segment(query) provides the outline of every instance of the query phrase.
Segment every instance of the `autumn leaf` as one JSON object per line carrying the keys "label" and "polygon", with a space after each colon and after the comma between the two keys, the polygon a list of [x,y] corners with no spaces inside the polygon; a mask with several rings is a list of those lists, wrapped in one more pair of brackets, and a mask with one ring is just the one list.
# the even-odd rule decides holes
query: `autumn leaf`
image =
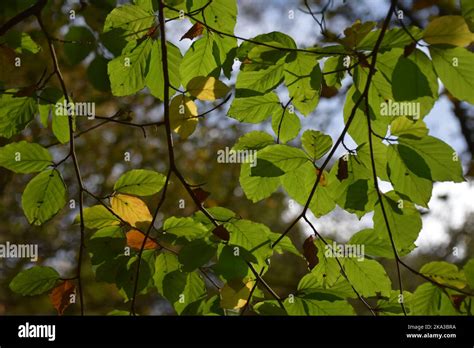
{"label": "autumn leaf", "polygon": [[184,139],[188,138],[195,130],[198,122],[198,117],[197,119],[198,112],[196,104],[188,97],[179,95],[172,99],[170,106],[170,124],[173,131],[177,133]]}
{"label": "autumn leaf", "polygon": [[[323,187],[327,186],[328,182],[327,180],[326,173],[323,171],[321,175],[320,182],[319,180],[319,185]],[[320,169],[316,168],[316,175],[319,175],[320,171]]]}
{"label": "autumn leaf", "polygon": [[71,281],[67,280],[64,281],[53,289],[49,296],[52,304],[57,311],[58,315],[62,315],[67,307],[71,304],[71,295],[75,293],[75,284]]}
{"label": "autumn leaf", "polygon": [[[127,244],[127,245],[133,249],[137,250],[141,250],[143,242],[145,238],[145,236],[139,231],[135,230],[131,230],[126,234]],[[152,249],[156,249],[160,246],[154,241],[150,238],[148,237],[144,246],[144,250]]]}
{"label": "autumn leaf", "polygon": [[319,260],[317,256],[317,248],[314,242],[314,237],[315,236],[311,235],[304,241],[303,246],[303,254],[308,263],[308,267],[310,270],[314,268],[319,262]]}
{"label": "autumn leaf", "polygon": [[180,41],[184,39],[189,39],[191,40],[201,35],[203,31],[204,27],[201,23],[197,22],[180,38]]}
{"label": "autumn leaf", "polygon": [[243,307],[247,304],[250,293],[252,288],[254,284],[254,280],[247,280],[235,279],[229,281],[221,288],[220,293],[221,300],[220,303],[222,308],[231,309],[239,309]]}
{"label": "autumn leaf", "polygon": [[111,199],[111,203],[113,212],[118,215],[121,219],[125,221],[134,227],[139,227],[138,224],[141,223],[148,223],[152,221],[152,217],[146,204],[140,199],[136,197],[123,194],[115,194]]}
{"label": "autumn leaf", "polygon": [[338,168],[337,177],[339,181],[343,181],[344,179],[348,178],[348,160],[347,162],[344,158],[340,158],[338,164]]}
{"label": "autumn leaf", "polygon": [[220,81],[213,77],[197,76],[190,80],[187,85],[187,89],[190,94],[195,97],[201,100],[205,100],[212,101],[221,98],[227,94],[229,90],[229,87]]}
{"label": "autumn leaf", "polygon": [[201,188],[195,188],[197,189],[193,189],[192,191],[194,195],[199,201],[201,204],[209,197],[210,193],[206,191]]}
{"label": "autumn leaf", "polygon": [[213,234],[223,240],[228,241],[229,241],[230,237],[229,231],[222,225],[218,225],[212,232]]}

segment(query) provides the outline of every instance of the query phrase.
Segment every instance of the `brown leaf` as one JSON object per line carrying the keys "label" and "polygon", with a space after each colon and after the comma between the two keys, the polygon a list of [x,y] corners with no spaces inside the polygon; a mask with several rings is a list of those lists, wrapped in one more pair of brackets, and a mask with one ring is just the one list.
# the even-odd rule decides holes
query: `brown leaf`
{"label": "brown leaf", "polygon": [[[323,174],[322,172],[319,183],[319,186],[325,187],[328,184],[326,175],[325,174],[323,170]],[[319,175],[320,171],[320,169],[316,168],[316,175]]]}
{"label": "brown leaf", "polygon": [[319,260],[317,254],[318,249],[314,243],[314,237],[315,236],[311,235],[304,241],[303,246],[303,254],[308,263],[308,267],[311,271],[319,262]]}
{"label": "brown leaf", "polygon": [[197,22],[181,37],[180,41],[187,38],[191,40],[201,35],[204,29],[204,25],[198,22]]}
{"label": "brown leaf", "polygon": [[158,26],[153,26],[149,28],[146,35],[148,37],[154,37],[155,33],[157,32]]}
{"label": "brown leaf", "polygon": [[37,88],[37,84],[22,88],[15,93],[14,96],[17,97],[29,97],[33,95]]}
{"label": "brown leaf", "polygon": [[406,46],[405,45],[404,52],[404,57],[408,57],[409,55],[413,53],[413,52],[416,48],[417,45],[416,42],[414,42],[410,44]]}
{"label": "brown leaf", "polygon": [[348,178],[348,161],[344,160],[344,159],[342,156],[339,160],[338,164],[338,168],[337,177],[339,181],[343,181],[344,179]]}
{"label": "brown leaf", "polygon": [[197,189],[193,189],[192,191],[195,196],[199,201],[201,204],[209,197],[210,193],[200,188],[195,188]]}
{"label": "brown leaf", "polygon": [[[142,246],[145,236],[139,231],[135,230],[131,230],[126,234],[127,244],[131,248],[136,250],[140,250]],[[146,242],[145,243],[144,250],[152,249],[156,249],[160,246],[154,241],[150,238],[148,237]]]}
{"label": "brown leaf", "polygon": [[327,86],[324,82],[322,88],[321,92],[321,96],[328,99],[333,97],[338,94],[338,90],[336,87],[332,86]]}
{"label": "brown leaf", "polygon": [[51,302],[56,309],[59,315],[63,314],[65,309],[69,306],[71,302],[69,296],[75,292],[75,286],[72,281],[66,280],[59,285],[55,287],[49,295]]}
{"label": "brown leaf", "polygon": [[213,234],[223,240],[228,241],[229,241],[230,237],[229,231],[222,225],[218,225],[212,232]]}
{"label": "brown leaf", "polygon": [[465,295],[451,295],[451,299],[454,307],[459,311],[462,303],[466,297]]}

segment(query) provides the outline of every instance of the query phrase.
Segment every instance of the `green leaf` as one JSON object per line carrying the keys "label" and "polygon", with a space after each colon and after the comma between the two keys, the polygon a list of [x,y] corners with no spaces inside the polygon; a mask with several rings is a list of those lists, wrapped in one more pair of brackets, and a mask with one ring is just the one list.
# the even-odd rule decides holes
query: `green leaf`
{"label": "green leaf", "polygon": [[[413,204],[400,198],[392,191],[391,191],[383,195],[382,199],[390,228],[397,251],[401,254],[406,254],[408,250],[412,250],[414,248],[414,244],[422,227],[422,223],[420,214]],[[389,241],[389,235],[379,201],[376,205],[373,219],[375,232],[382,238]]]}
{"label": "green leaf", "polygon": [[474,34],[469,29],[463,17],[450,15],[451,16],[444,16],[438,17],[431,21],[426,28],[423,35],[423,40],[430,44],[448,44],[463,47],[469,45],[474,39]]}
{"label": "green leaf", "polygon": [[[281,184],[290,197],[300,204],[304,206],[308,200],[312,187],[316,181],[317,171],[309,160],[305,163],[302,163],[295,169],[281,176]],[[332,179],[325,171],[321,180],[313,196],[309,205],[310,210],[318,217],[327,214],[335,208],[335,203],[330,194],[329,186]]]}
{"label": "green leaf", "polygon": [[126,193],[141,196],[145,196],[152,195],[158,192],[163,188],[165,184],[166,178],[163,174],[150,170],[140,169],[136,169],[127,172],[120,177],[117,181],[114,186],[114,190],[122,193]]}
{"label": "green leaf", "polygon": [[271,116],[277,113],[281,113],[281,107],[278,96],[273,92],[267,94],[258,96],[241,98],[235,98],[232,103],[228,111],[228,115],[236,119],[241,122],[259,123]]}
{"label": "green leaf", "polygon": [[461,8],[462,14],[464,17],[466,21],[471,32],[474,32],[474,4],[472,1],[468,0],[461,0]]}
{"label": "green leaf", "polygon": [[242,163],[241,166],[240,176],[239,178],[240,184],[247,198],[254,202],[254,203],[268,197],[277,190],[280,184],[280,181],[278,177],[268,177],[252,176],[252,168],[250,163]]}
{"label": "green leaf", "polygon": [[180,251],[178,257],[179,261],[183,266],[182,270],[186,272],[190,272],[204,265],[215,255],[217,250],[217,246],[204,239],[195,239],[189,243],[184,246]]}
{"label": "green leaf", "polygon": [[256,47],[261,47],[256,43],[263,43],[277,47],[293,49],[297,48],[295,41],[289,36],[280,32],[269,32],[271,33],[262,34],[252,38],[252,41],[245,41],[239,46],[237,54],[238,58],[242,60],[247,57],[247,56],[252,49]]}
{"label": "green leaf", "polygon": [[200,223],[193,220],[192,218],[188,217],[179,218],[175,217],[171,217],[164,221],[163,229],[166,233],[170,233],[178,237],[183,237],[190,241],[197,238],[201,238],[205,236],[208,232],[206,228]]}
{"label": "green leaf", "polygon": [[60,276],[57,271],[50,267],[39,266],[35,266],[17,274],[11,282],[9,286],[11,290],[22,295],[26,295],[30,296],[42,294],[52,289],[60,279]]}
{"label": "green leaf", "polygon": [[265,260],[271,256],[273,252],[270,246],[270,240],[267,235],[269,231],[267,226],[247,220],[238,220],[236,221],[229,222],[224,225],[230,233],[230,237],[229,244],[241,247],[246,251],[251,253],[260,261]]}
{"label": "green leaf", "polygon": [[153,276],[154,283],[159,293],[162,295],[164,294],[164,288],[165,284],[164,281],[166,276],[171,273],[175,271],[179,270],[180,266],[177,256],[169,252],[164,251],[157,256],[155,262],[155,272]]}
{"label": "green leaf", "polygon": [[368,297],[377,295],[379,293],[383,296],[389,296],[391,289],[391,281],[381,264],[374,260],[365,259],[361,261],[357,259],[349,258],[344,258],[344,268],[350,282],[362,296]]}
{"label": "green leaf", "polygon": [[464,266],[463,269],[465,276],[470,288],[473,289],[474,289],[474,259],[470,259]]}
{"label": "green leaf", "polygon": [[311,130],[306,130],[303,134],[301,139],[303,147],[308,154],[315,160],[319,159],[325,155],[332,147],[332,138],[329,136],[319,131]]}
{"label": "green leaf", "polygon": [[285,310],[281,308],[276,300],[267,300],[254,304],[253,309],[256,313],[260,315],[279,316],[286,316],[287,314],[286,310]]}
{"label": "green leaf", "polygon": [[292,102],[301,113],[306,116],[312,112],[316,107],[318,103],[322,84],[322,73],[319,64],[314,55],[300,52],[293,52],[287,56],[285,66],[284,76],[286,85],[289,91],[289,95],[293,98]]}
{"label": "green leaf", "polygon": [[177,313],[180,314],[184,311],[187,306],[205,297],[207,293],[205,284],[200,275],[196,272],[187,273],[177,270],[165,275],[163,282],[163,294],[166,299],[170,301]]}
{"label": "green leaf", "polygon": [[459,271],[457,266],[453,264],[443,261],[434,261],[426,264],[421,267],[420,272],[425,275],[437,282],[441,284],[452,286],[457,288],[462,289],[466,286],[466,278],[463,271]]}
{"label": "green leaf", "polygon": [[[402,307],[400,302],[401,298],[400,296],[400,292],[396,290],[392,290],[390,296],[390,297],[381,299],[377,301],[377,313],[380,313],[380,315],[400,315],[400,316],[404,315]],[[404,303],[410,303],[412,297],[411,293],[407,291],[403,291],[403,299]],[[407,314],[410,314],[410,308],[406,306],[405,307],[406,312],[407,310]]]}
{"label": "green leaf", "polygon": [[57,102],[53,107],[52,118],[52,129],[53,133],[60,143],[64,144],[69,142],[70,138],[70,131],[69,118],[73,117],[72,118],[72,126],[74,131],[75,129],[76,118],[75,111],[76,113],[74,103],[70,100],[68,105],[63,95]]}
{"label": "green leaf", "polygon": [[409,305],[412,315],[456,315],[457,313],[448,297],[444,294],[440,288],[430,283],[424,283],[417,288],[407,304]]}
{"label": "green leaf", "polygon": [[406,117],[396,117],[392,122],[390,128],[390,133],[393,135],[400,136],[404,135],[413,136],[419,138],[421,138],[428,135],[428,129],[425,123],[422,119],[416,120],[411,120]]}
{"label": "green leaf", "polygon": [[[364,103],[360,101],[358,108],[356,109],[354,118],[349,128],[348,133],[359,146],[368,141],[368,127],[366,114],[362,111],[365,107]],[[343,111],[344,117],[344,122],[347,123],[352,110],[355,104],[359,100],[361,93],[353,86],[348,90]],[[390,121],[389,117],[376,118],[372,112],[370,113],[372,129],[375,133],[381,136],[386,136],[388,125]]]}
{"label": "green leaf", "polygon": [[38,53],[42,49],[31,37],[28,33],[15,31],[11,30],[6,33],[0,41],[0,43],[6,43],[6,45],[15,50],[16,53],[21,54],[27,52],[34,54]]}
{"label": "green leaf", "polygon": [[41,225],[50,219],[62,209],[66,203],[66,187],[59,172],[56,169],[43,171],[33,178],[27,185],[22,196],[22,206],[25,214],[30,224]]}
{"label": "green leaf", "polygon": [[[152,95],[161,100],[164,100],[164,82],[162,60],[162,52],[160,40],[157,40],[152,44],[149,66],[145,81]],[[167,51],[168,71],[170,83],[173,87],[177,88],[181,85],[180,66],[183,58],[178,47],[167,41]],[[169,90],[169,95],[171,96],[175,94],[175,90],[170,87]]]}
{"label": "green leaf", "polygon": [[301,128],[301,124],[300,120],[298,116],[294,111],[287,108],[283,111],[275,111],[272,117],[272,128],[276,135],[283,144],[293,139],[298,135]]}
{"label": "green leaf", "polygon": [[195,76],[208,76],[219,68],[213,54],[213,39],[211,35],[207,34],[195,41],[186,52],[180,66],[180,73],[183,86],[187,86],[188,82]]}
{"label": "green leaf", "polygon": [[[84,223],[87,228],[92,229],[96,229],[114,225],[118,225],[122,222],[102,205],[95,205],[95,206],[84,208],[83,212],[84,218]],[[75,223],[79,222],[79,215],[77,215],[75,219]]]}
{"label": "green leaf", "polygon": [[401,144],[397,145],[390,145],[388,148],[388,160],[390,171],[390,179],[394,188],[398,193],[408,197],[411,201],[424,207],[428,207],[428,203],[431,197],[433,183],[432,182],[430,169],[422,157],[417,152],[406,146]]}
{"label": "green leaf", "polygon": [[371,256],[390,258],[394,258],[393,251],[390,241],[377,233],[372,229],[363,229],[353,235],[347,244],[352,245],[364,245],[364,254]]}
{"label": "green leaf", "polygon": [[351,155],[347,154],[340,158],[336,165],[332,167],[329,177],[333,179],[329,188],[331,195],[338,204],[347,211],[355,214],[360,218],[368,212],[372,210],[377,198],[373,185],[371,166],[370,160],[368,165],[361,160],[359,155]]}
{"label": "green leaf", "polygon": [[188,2],[188,11],[192,11],[201,8],[205,5],[208,4],[204,9],[203,13],[199,12],[195,17],[205,23],[212,28],[231,34],[233,34],[237,18],[237,5],[236,1],[230,0],[214,0],[210,3],[201,0],[199,1]]}
{"label": "green leaf", "polygon": [[100,229],[92,235],[87,245],[87,249],[91,256],[91,261],[92,265],[99,265],[105,262],[109,262],[118,256],[124,253],[124,249],[126,245],[126,239],[123,227],[119,226],[109,226]]}
{"label": "green leaf", "polygon": [[111,90],[110,84],[110,80],[107,71],[107,67],[109,60],[102,57],[103,56],[96,55],[95,59],[89,64],[87,71],[87,75],[89,80],[95,89],[103,92],[107,92]]}
{"label": "green leaf", "polygon": [[301,150],[287,145],[276,144],[274,145],[270,145],[257,152],[257,165],[251,169],[252,176],[260,176],[267,177],[280,176],[287,172],[291,171],[310,161],[309,160],[305,153]]}
{"label": "green leaf", "polygon": [[269,145],[274,144],[274,139],[270,134],[260,131],[252,131],[247,133],[239,138],[237,142],[232,149],[236,151],[239,150],[259,150]]}
{"label": "green leaf", "polygon": [[462,174],[462,169],[461,162],[456,153],[449,145],[434,137],[428,136],[418,139],[410,137],[400,136],[398,140],[400,145],[406,146],[416,152],[426,163],[430,170],[431,178],[434,181],[446,181],[463,182],[465,180]]}
{"label": "green leaf", "polygon": [[153,249],[143,251],[140,267],[140,271],[138,281],[136,277],[137,275],[136,271],[138,262],[138,256],[134,256],[128,259],[127,264],[123,263],[121,267],[117,270],[115,281],[117,287],[120,291],[120,293],[124,298],[127,301],[132,298],[135,291],[135,284],[137,284],[137,294],[147,293],[153,286],[152,275],[154,274],[155,258]]}
{"label": "green leaf", "polygon": [[460,100],[469,102],[470,104],[474,104],[474,54],[461,47],[450,48],[430,46],[430,51],[434,67],[439,77],[445,86],[453,96]]}
{"label": "green leaf", "polygon": [[5,92],[12,93],[12,94],[0,94],[0,136],[9,138],[23,130],[33,119],[37,110],[37,103],[34,98],[26,97],[15,97],[13,94],[17,90],[8,90]]}
{"label": "green leaf", "polygon": [[139,6],[130,4],[126,4],[126,5],[115,8],[108,15],[105,21],[103,32],[107,32],[115,29],[119,29],[123,30],[123,36],[128,41],[133,40],[137,40],[144,36],[149,28],[155,23],[155,15]]}
{"label": "green leaf", "polygon": [[343,62],[344,62],[344,57],[342,56],[329,57],[325,62],[323,70],[324,78],[325,82],[327,86],[333,86],[340,89],[342,79],[344,78],[345,74]]}
{"label": "green leaf", "polygon": [[294,297],[293,299],[285,299],[284,306],[288,314],[288,315],[301,316],[320,316],[343,315],[354,315],[355,311],[349,303],[345,301],[320,301],[309,298]]}
{"label": "green leaf", "polygon": [[[408,27],[407,29],[411,35],[408,34],[405,30],[405,28],[396,28],[387,30],[380,46],[380,51],[390,50],[396,47],[403,48],[413,42],[413,38],[416,40],[420,40],[423,35],[423,30],[417,27]],[[372,31],[365,36],[356,47],[356,49],[361,50],[368,50],[372,51],[378,38],[380,35],[380,29],[376,29],[378,30]]]}
{"label": "green leaf", "polygon": [[242,279],[246,277],[251,272],[240,252],[238,254],[234,253],[234,246],[220,244],[219,247],[217,255],[218,255],[218,259],[216,263],[213,268],[215,272],[223,278],[228,281],[234,279]]}
{"label": "green leaf", "polygon": [[236,96],[249,95],[256,95],[268,93],[277,87],[282,82],[284,75],[284,60],[283,58],[275,64],[270,66],[266,69],[255,71],[240,71],[237,77],[236,86]]}
{"label": "green leaf", "polygon": [[427,79],[415,62],[402,56],[398,60],[392,74],[392,92],[395,101],[408,101],[417,99],[425,96],[432,97],[431,90]]}
{"label": "green leaf", "polygon": [[108,74],[110,79],[112,92],[115,96],[124,96],[134,94],[145,87],[145,81],[150,53],[153,45],[151,39],[145,39],[142,43],[118,57],[112,60],[108,64]]}
{"label": "green leaf", "polygon": [[12,143],[0,148],[0,166],[4,167],[17,173],[32,173],[41,171],[53,164],[51,155],[47,149],[36,143],[29,143],[25,141],[21,141],[17,143]]}
{"label": "green leaf", "polygon": [[95,42],[96,40],[93,34],[87,27],[81,26],[70,26],[68,32],[64,38],[64,40],[73,42],[66,42],[64,45],[64,53],[67,59],[71,65],[77,64],[87,57],[94,48]]}

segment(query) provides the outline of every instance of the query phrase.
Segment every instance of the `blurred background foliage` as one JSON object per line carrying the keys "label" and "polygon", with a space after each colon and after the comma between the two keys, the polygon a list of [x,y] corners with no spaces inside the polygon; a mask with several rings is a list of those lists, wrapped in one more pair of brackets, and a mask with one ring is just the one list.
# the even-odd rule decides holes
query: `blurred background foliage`
{"label": "blurred background foliage", "polygon": [[[74,100],[96,103],[96,115],[106,117],[116,115],[118,120],[141,122],[162,120],[162,104],[144,91],[133,96],[122,98],[113,97],[109,90],[106,65],[116,47],[122,45],[117,37],[101,34],[106,15],[116,6],[126,2],[113,0],[50,0],[43,13],[47,29],[54,38],[63,75]],[[184,142],[175,137],[177,163],[190,184],[205,184],[201,187],[211,193],[206,205],[228,207],[244,218],[263,223],[276,232],[282,232],[289,220],[288,201],[282,193],[273,194],[270,198],[254,204],[246,198],[239,186],[239,164],[217,164],[217,151],[234,144],[236,139],[250,128],[228,120],[222,110],[227,109],[229,103],[201,122],[194,136]],[[166,168],[167,153],[164,128],[146,127],[146,138],[141,128],[109,122],[77,137],[76,149],[85,184],[89,190],[102,197],[111,193],[113,184],[120,174],[134,168],[154,169],[163,172]],[[0,243],[34,243],[39,245],[40,256],[39,263],[54,266],[65,278],[73,275],[80,229],[71,223],[78,210],[65,209],[53,220],[40,227],[28,225],[21,208],[21,193],[32,175],[15,175],[0,167]],[[18,54],[5,45],[0,45],[0,88],[17,88],[35,85],[45,69],[50,74],[52,69],[45,40],[34,18],[30,18],[14,27],[16,31],[28,33],[43,48],[37,55],[21,52],[22,66],[14,67],[13,60]],[[56,314],[47,295],[31,298],[13,294],[8,286],[13,276],[28,264],[28,260],[0,259],[0,314]],[[470,215],[460,227],[448,228],[449,243],[438,248],[410,256],[409,263],[416,269],[427,261],[444,259],[462,265],[473,252],[474,216]],[[289,8],[301,15],[306,8],[303,1],[262,1],[240,0],[238,21],[253,22],[253,27],[244,29],[246,38],[260,34],[251,30],[273,27],[264,15],[269,8],[273,9],[275,23],[286,18]],[[348,0],[332,2],[325,14],[327,29],[332,35],[341,35],[344,28],[357,20],[380,20],[374,14],[373,4],[386,5],[385,1]],[[83,268],[86,310],[88,314],[103,314],[115,309],[128,309],[113,285],[96,282],[87,256]],[[308,271],[303,260],[292,254],[275,255],[270,270],[264,277],[282,297],[296,290],[298,280]],[[454,14],[459,14],[458,0],[404,0],[399,2],[406,15],[405,23],[425,27],[432,16]],[[457,136],[465,142],[465,152],[461,155],[468,174],[473,172],[471,162],[474,146],[474,110],[467,105],[448,97],[453,122],[459,123]],[[22,139],[37,142],[52,149],[56,160],[60,160],[68,151],[68,145],[57,145],[51,130],[44,129],[37,120],[22,133],[9,140],[0,138],[0,146]],[[195,208],[180,184],[173,179],[163,211],[158,220],[174,215],[185,216],[192,214]],[[325,131],[330,125],[332,117],[339,117],[345,94],[344,87],[338,94],[322,101],[320,105],[325,111],[309,117],[312,127]],[[162,314],[173,313],[172,308],[155,293],[139,298],[137,311],[146,314]],[[0,7],[0,24],[36,2],[33,0],[2,0]],[[62,172],[68,186],[70,200],[78,195],[72,164],[62,165]],[[71,26],[87,27],[92,40],[78,44],[68,44],[60,40],[75,40]],[[338,228],[343,229],[347,213],[334,212],[329,223],[334,231],[329,237],[339,241]],[[171,38],[175,43],[191,25],[186,20],[170,24]],[[422,281],[403,269],[402,273],[405,289],[412,291]],[[78,133],[104,122],[99,119],[78,118]],[[323,45],[324,41],[315,22],[311,22],[314,26],[314,38],[308,39],[315,44]],[[307,3],[315,10],[322,9],[328,0],[312,0]],[[384,261],[384,265],[392,279],[396,280],[394,262]],[[463,245],[464,251],[462,257],[452,258],[452,247]],[[453,199],[449,194],[438,198],[450,209],[449,201]],[[65,314],[78,314],[78,306],[70,306]],[[86,58],[79,63],[73,58],[89,51]],[[151,208],[156,205],[157,196],[147,202]],[[213,106],[201,104],[199,111],[203,112]],[[179,209],[179,199],[185,199],[185,209]],[[48,84],[59,87],[58,82],[53,77]],[[126,152],[130,153],[132,159],[128,162],[123,159]],[[96,204],[87,196],[86,207]],[[76,19],[70,20],[70,10],[75,10]],[[299,233],[295,229],[292,236],[296,241]],[[356,307],[361,314],[366,314],[363,308]]]}

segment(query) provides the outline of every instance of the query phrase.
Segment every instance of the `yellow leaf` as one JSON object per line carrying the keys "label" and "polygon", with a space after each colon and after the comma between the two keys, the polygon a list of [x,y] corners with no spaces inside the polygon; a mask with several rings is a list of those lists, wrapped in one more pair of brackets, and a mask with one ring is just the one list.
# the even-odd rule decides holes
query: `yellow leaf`
{"label": "yellow leaf", "polygon": [[152,217],[147,206],[143,201],[136,197],[122,194],[115,194],[111,199],[112,210],[122,219],[134,227],[141,227],[136,225],[140,223],[148,223],[152,221]]}
{"label": "yellow leaf", "polygon": [[220,81],[213,77],[197,76],[199,77],[195,77],[188,82],[187,89],[190,94],[195,97],[201,100],[207,100],[212,101],[220,98],[226,95],[230,88]]}
{"label": "yellow leaf", "polygon": [[221,289],[220,292],[221,301],[220,302],[222,308],[231,309],[238,309],[244,307],[246,304],[250,295],[251,290],[254,284],[253,280],[242,281],[241,279],[236,279],[227,282]]}
{"label": "yellow leaf", "polygon": [[470,32],[467,24],[462,16],[443,16],[435,19],[429,23],[424,33],[423,39],[430,44],[449,44],[462,47],[469,45],[474,39],[474,34]]}
{"label": "yellow leaf", "polygon": [[428,129],[426,126],[425,122],[421,119],[414,121],[406,117],[397,117],[392,121],[390,129],[392,135],[397,135],[407,134],[415,136],[419,138],[426,136],[428,133]]}
{"label": "yellow leaf", "polygon": [[179,95],[172,99],[170,106],[170,124],[172,129],[177,133],[184,139],[188,137],[195,131],[198,121],[197,117],[198,113],[196,104],[188,97]]}

